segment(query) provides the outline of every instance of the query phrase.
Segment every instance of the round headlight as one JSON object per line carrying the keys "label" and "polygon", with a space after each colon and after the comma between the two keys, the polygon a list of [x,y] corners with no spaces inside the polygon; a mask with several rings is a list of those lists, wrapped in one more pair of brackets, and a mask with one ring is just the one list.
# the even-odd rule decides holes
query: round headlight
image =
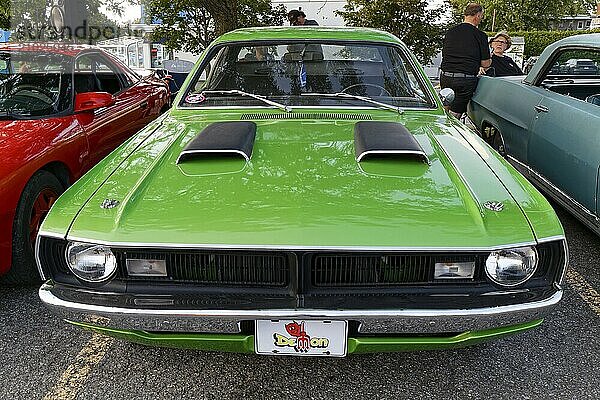
{"label": "round headlight", "polygon": [[117,264],[116,259],[110,248],[106,246],[84,243],[72,242],[67,245],[66,255],[68,267],[73,273],[76,276],[82,280],[89,282],[102,282],[108,280],[115,272],[117,268]]}
{"label": "round headlight", "polygon": [[515,286],[523,283],[533,276],[536,270],[538,258],[534,247],[522,247],[518,248],[495,251],[490,254],[486,261],[486,272],[488,277],[494,282],[503,286]]}

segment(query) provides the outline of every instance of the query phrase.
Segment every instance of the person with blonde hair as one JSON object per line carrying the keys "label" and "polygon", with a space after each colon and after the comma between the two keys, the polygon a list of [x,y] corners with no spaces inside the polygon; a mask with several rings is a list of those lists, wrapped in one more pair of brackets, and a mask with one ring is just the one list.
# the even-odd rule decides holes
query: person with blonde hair
{"label": "person with blonde hair", "polygon": [[504,54],[512,45],[511,37],[506,32],[502,31],[497,33],[494,37],[490,38],[489,43],[492,49],[492,54],[491,58],[492,62],[491,67],[486,70],[486,75],[499,77],[504,76],[523,75],[523,72],[520,67],[516,64],[512,58]]}

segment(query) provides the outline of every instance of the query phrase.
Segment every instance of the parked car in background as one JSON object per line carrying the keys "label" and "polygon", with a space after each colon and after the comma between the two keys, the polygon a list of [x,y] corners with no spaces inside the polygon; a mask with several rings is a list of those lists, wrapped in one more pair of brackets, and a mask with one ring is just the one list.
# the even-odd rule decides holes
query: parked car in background
{"label": "parked car in background", "polygon": [[0,281],[12,284],[39,282],[40,277],[34,259],[33,247],[40,224],[51,206],[64,189],[115,148],[164,111],[168,101],[168,89],[164,83],[153,78],[142,79],[110,55],[96,48],[86,46],[43,44],[0,44],[0,151],[3,155],[0,160]]}
{"label": "parked car in background", "polygon": [[571,59],[566,61],[565,69],[566,74],[589,75],[594,75],[598,74],[598,68],[595,61],[590,59]]}
{"label": "parked car in background", "polygon": [[190,61],[178,59],[172,60],[164,60],[163,65],[173,79],[175,83],[177,90],[182,87],[184,81],[193,68],[194,67],[194,63]]}
{"label": "parked car in background", "polygon": [[38,236],[37,257],[46,282],[39,291],[42,301],[61,318],[97,332],[147,344],[275,355],[343,356],[352,353],[461,347],[536,327],[561,298],[567,254],[563,230],[550,205],[537,190],[472,131],[445,113],[444,106],[409,49],[392,34],[364,28],[281,27],[242,29],[222,35],[207,48],[166,118],[150,125],[100,163],[60,197],[45,220]]}
{"label": "parked car in background", "polygon": [[[482,78],[470,105],[468,113],[473,122],[488,139],[490,144],[547,194],[569,210],[596,233],[600,235],[599,209],[600,181],[600,77],[593,68],[582,74],[582,68],[600,62],[600,34],[570,36],[547,47],[526,78]],[[557,74],[558,66],[567,65]]]}

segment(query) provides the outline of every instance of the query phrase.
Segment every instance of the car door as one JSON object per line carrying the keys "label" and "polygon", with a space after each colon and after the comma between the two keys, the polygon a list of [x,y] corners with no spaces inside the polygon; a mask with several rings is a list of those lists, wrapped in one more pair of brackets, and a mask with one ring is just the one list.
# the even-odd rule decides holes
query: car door
{"label": "car door", "polygon": [[[600,106],[585,101],[588,96],[600,92],[600,76],[575,74],[553,79],[547,79],[539,84],[547,87],[544,95],[536,107],[537,112],[528,147],[528,162],[531,168],[541,175],[562,192],[585,208],[590,213],[597,215],[598,172],[600,167]],[[584,50],[568,50],[557,57],[555,64],[561,64],[561,60],[567,58],[582,58]],[[585,50],[585,59],[590,57],[590,50]],[[596,57],[600,61],[600,51],[596,51]]]}
{"label": "car door", "polygon": [[100,53],[85,53],[77,58],[74,73],[75,93],[92,92],[96,91],[111,93],[114,97],[115,101],[114,105],[94,110],[93,115],[80,115],[79,120],[86,134],[88,140],[90,151],[88,155],[87,164],[94,165],[138,130],[140,126],[140,119],[147,104],[144,94],[130,91],[127,82],[123,81],[122,74],[119,68]]}
{"label": "car door", "polygon": [[507,154],[523,163],[527,163],[527,148],[536,113],[534,106],[538,104],[542,96],[541,89],[522,83],[522,77],[516,76],[497,78],[483,76],[480,81],[476,93],[469,105],[469,114],[479,128],[483,121],[494,126],[501,134]]}
{"label": "car door", "polygon": [[515,84],[507,85],[497,85],[495,93],[490,94],[496,99],[495,102],[499,103],[499,99],[503,99],[500,103],[502,104],[497,111],[500,115],[498,116],[499,124],[498,128],[502,135],[507,151],[511,156],[524,163],[527,161],[527,150],[530,137],[530,133],[535,120],[536,112],[533,106],[530,106],[538,103],[542,96],[536,88],[525,85],[520,82],[521,77],[511,77],[507,78],[486,78],[489,79],[504,79],[513,81]]}

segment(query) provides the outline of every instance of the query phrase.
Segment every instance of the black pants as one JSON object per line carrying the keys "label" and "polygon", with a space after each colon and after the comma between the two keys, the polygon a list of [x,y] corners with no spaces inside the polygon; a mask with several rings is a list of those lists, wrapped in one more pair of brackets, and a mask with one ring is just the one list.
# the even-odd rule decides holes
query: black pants
{"label": "black pants", "polygon": [[441,88],[450,88],[454,90],[455,94],[455,98],[450,107],[451,111],[462,114],[467,111],[467,105],[474,93],[478,83],[478,77],[449,77],[441,74],[440,79],[440,84]]}

